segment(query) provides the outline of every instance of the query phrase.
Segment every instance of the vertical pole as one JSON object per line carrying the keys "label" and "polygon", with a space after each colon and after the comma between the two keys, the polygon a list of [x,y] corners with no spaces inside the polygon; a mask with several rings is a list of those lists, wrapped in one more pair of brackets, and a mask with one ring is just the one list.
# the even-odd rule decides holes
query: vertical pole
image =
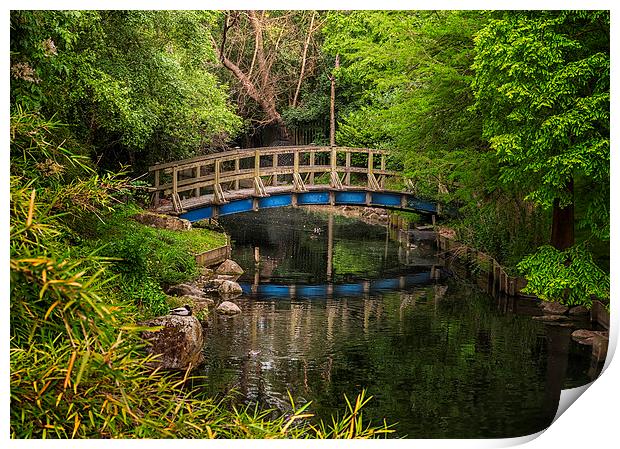
{"label": "vertical pole", "polygon": [[177,175],[177,167],[173,167],[173,177],[172,181],[173,187],[173,196],[176,196],[177,194],[177,182],[178,184]]}
{"label": "vertical pole", "polygon": [[[315,162],[315,151],[310,151],[310,156],[309,165],[313,168],[314,168]],[[314,184],[314,171],[311,171],[309,177],[309,182],[310,184]]]}
{"label": "vertical pole", "polygon": [[273,186],[277,186],[278,184],[277,175],[275,172],[277,170],[278,164],[278,154],[275,154],[272,156],[273,158],[272,166],[274,170],[273,178],[272,179],[272,184]]}
{"label": "vertical pole", "polygon": [[261,177],[260,176],[260,154],[259,150],[255,150],[255,161],[254,174],[255,178]]}
{"label": "vertical pole", "polygon": [[220,184],[220,161],[219,159],[215,161],[215,184],[218,185]]}
{"label": "vertical pole", "polygon": [[159,170],[155,170],[154,175],[154,184],[156,191],[155,189],[154,196],[154,206],[158,208],[160,201],[160,194],[159,190],[160,180],[160,172]]}
{"label": "vertical pole", "polygon": [[375,190],[375,183],[373,182],[374,178],[373,172],[374,164],[374,156],[373,152],[369,149],[368,155],[367,180],[368,188],[374,190]]}
{"label": "vertical pole", "polygon": [[[382,153],[381,156],[381,169],[383,173],[385,171],[386,162],[386,158],[385,153]],[[385,176],[386,175],[382,174],[381,179],[380,186],[383,190],[385,181]]]}
{"label": "vertical pole", "polygon": [[[330,146],[336,146],[335,139],[335,78],[332,74],[330,77],[331,84],[330,107]],[[336,69],[339,68],[339,55],[336,55],[335,66]]]}
{"label": "vertical pole", "polygon": [[336,171],[337,155],[335,147],[332,147],[331,150],[330,159],[331,171],[334,172]]}
{"label": "vertical pole", "polygon": [[[198,182],[198,180],[200,173],[200,167],[198,166],[199,167],[195,167],[195,174],[196,182]],[[195,197],[199,197],[200,195],[200,187],[196,187],[194,190],[194,195]]]}
{"label": "vertical pole", "polygon": [[349,186],[350,184],[350,176],[351,158],[351,154],[348,150],[346,153],[346,158],[345,165],[346,169],[345,180],[345,185]]}
{"label": "vertical pole", "polygon": [[[240,159],[238,155],[237,158],[235,160],[235,172],[237,176],[239,175],[240,167]],[[235,179],[235,190],[239,190],[239,178]]]}
{"label": "vertical pole", "polygon": [[299,153],[300,152],[296,151],[294,153],[294,172],[295,174],[299,174]]}

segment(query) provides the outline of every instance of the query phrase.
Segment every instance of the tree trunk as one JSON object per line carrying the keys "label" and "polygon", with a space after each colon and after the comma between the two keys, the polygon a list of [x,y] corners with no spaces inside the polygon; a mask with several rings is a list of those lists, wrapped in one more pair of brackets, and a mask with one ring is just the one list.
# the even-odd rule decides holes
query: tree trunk
{"label": "tree trunk", "polygon": [[254,32],[255,42],[255,49],[253,63],[255,58],[258,65],[260,86],[255,85],[250,78],[248,74],[244,73],[239,66],[226,57],[225,50],[226,36],[229,26],[227,18],[225,22],[221,44],[220,46],[214,45],[215,49],[218,53],[219,58],[222,63],[239,81],[242,87],[251,98],[257,102],[267,117],[268,123],[277,125],[280,140],[288,140],[288,131],[284,122],[276,107],[276,96],[272,86],[268,70],[266,64],[263,46],[262,26],[259,19],[256,15],[255,11],[248,11],[249,20]]}
{"label": "tree trunk", "polygon": [[304,45],[302,60],[298,82],[291,106],[295,109],[301,86],[305,72],[307,53],[308,48],[312,35],[314,20],[315,16],[315,12],[313,12],[312,15],[308,31],[307,38]]}
{"label": "tree trunk", "polygon": [[551,244],[557,249],[562,251],[574,245],[574,204],[573,200],[574,196],[574,183],[572,177],[566,187],[566,188],[571,197],[571,203],[562,209],[559,204],[559,199],[554,200],[553,210],[552,225]]}

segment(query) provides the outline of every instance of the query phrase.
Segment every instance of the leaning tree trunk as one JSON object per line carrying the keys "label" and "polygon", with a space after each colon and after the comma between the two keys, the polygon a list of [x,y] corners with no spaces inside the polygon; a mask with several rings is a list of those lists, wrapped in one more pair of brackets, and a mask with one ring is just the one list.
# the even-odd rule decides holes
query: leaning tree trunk
{"label": "leaning tree trunk", "polygon": [[562,251],[574,245],[575,240],[574,235],[574,203],[573,199],[574,195],[574,182],[572,176],[566,188],[571,197],[571,203],[563,208],[560,205],[559,199],[554,199],[553,210],[552,225],[551,244],[557,249]]}
{"label": "leaning tree trunk", "polygon": [[255,58],[258,66],[259,76],[257,85],[251,80],[249,75],[243,72],[243,70],[226,56],[225,49],[226,36],[229,26],[227,18],[224,25],[222,41],[220,46],[215,46],[220,60],[224,66],[236,77],[247,94],[259,104],[267,119],[267,123],[277,125],[281,140],[288,140],[289,136],[285,123],[277,109],[276,104],[276,95],[274,91],[266,61],[263,45],[263,31],[261,23],[255,11],[248,11],[248,17],[254,33],[255,45],[254,59]]}

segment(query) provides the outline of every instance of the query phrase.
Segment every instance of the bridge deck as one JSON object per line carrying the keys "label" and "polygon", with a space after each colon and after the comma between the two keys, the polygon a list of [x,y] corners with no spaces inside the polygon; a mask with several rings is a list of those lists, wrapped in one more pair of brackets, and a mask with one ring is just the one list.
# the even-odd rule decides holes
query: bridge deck
{"label": "bridge deck", "polygon": [[[214,193],[197,197],[193,197],[181,200],[181,205],[184,210],[192,210],[217,204]],[[253,188],[247,188],[238,190],[224,190],[224,196],[227,201],[234,201],[242,199],[256,197],[255,192]],[[330,189],[328,185],[306,185],[307,191],[323,191],[327,190],[342,191],[362,191],[367,189],[363,186],[342,186],[342,189]],[[294,185],[282,185],[280,186],[266,186],[265,188],[267,195],[283,194],[296,192]],[[159,213],[169,214],[174,213],[174,205],[170,202],[164,202],[154,210]],[[401,192],[384,190],[384,192],[403,193]]]}

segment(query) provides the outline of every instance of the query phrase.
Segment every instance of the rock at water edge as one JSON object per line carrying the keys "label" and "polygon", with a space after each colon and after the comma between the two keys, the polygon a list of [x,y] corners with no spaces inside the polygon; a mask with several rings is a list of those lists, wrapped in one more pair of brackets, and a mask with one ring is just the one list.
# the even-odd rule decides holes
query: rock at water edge
{"label": "rock at water edge", "polygon": [[147,350],[151,354],[160,354],[150,365],[166,369],[176,369],[183,370],[200,365],[203,361],[203,352],[204,340],[202,327],[198,319],[193,316],[166,315],[154,318],[140,324],[147,327],[164,326],[160,331],[144,331],[141,337],[150,343]]}
{"label": "rock at water edge", "polygon": [[543,310],[545,314],[556,315],[563,315],[568,311],[568,307],[565,306],[557,302],[547,302],[544,306]]}
{"label": "rock at water edge", "polygon": [[234,261],[230,259],[227,259],[219,265],[215,272],[216,274],[221,275],[234,275],[238,276],[244,273],[243,269]]}
{"label": "rock at water edge", "polygon": [[241,294],[243,291],[241,287],[237,282],[227,280],[223,280],[218,287],[218,292],[222,295],[234,295]]}
{"label": "rock at water edge", "polygon": [[216,308],[216,312],[226,315],[234,315],[240,313],[241,313],[241,309],[235,304],[232,302],[228,301],[224,301]]}

